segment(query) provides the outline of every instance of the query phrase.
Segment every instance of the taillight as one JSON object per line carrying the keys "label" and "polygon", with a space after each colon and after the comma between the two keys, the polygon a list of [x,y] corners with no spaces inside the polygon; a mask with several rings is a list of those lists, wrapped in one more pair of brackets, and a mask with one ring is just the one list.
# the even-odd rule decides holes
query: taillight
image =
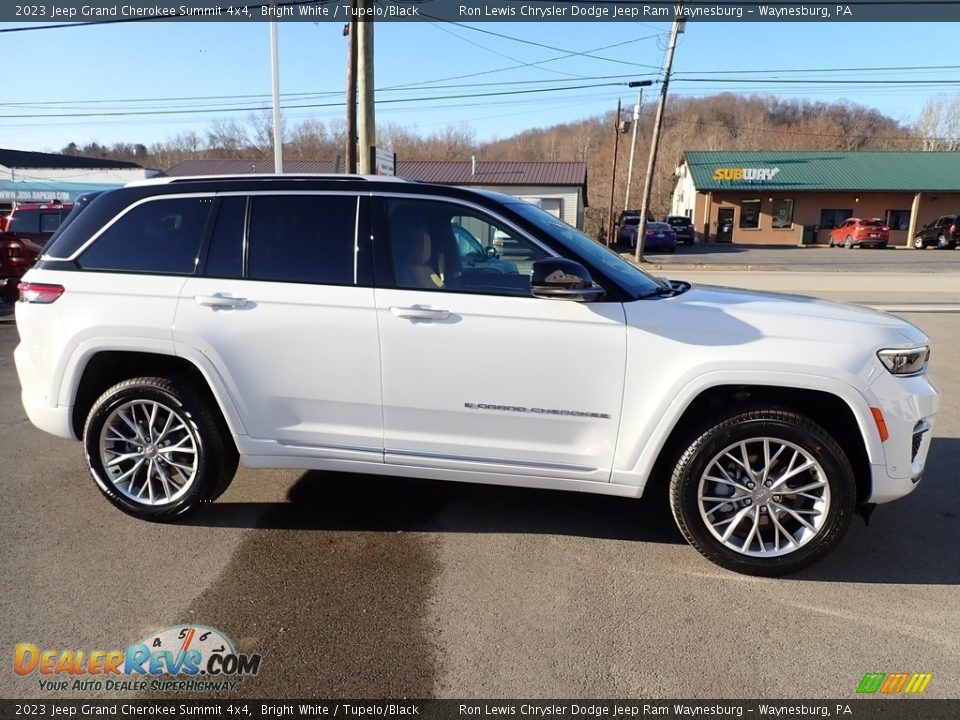
{"label": "taillight", "polygon": [[953,234],[957,233],[957,226],[958,225],[955,224],[951,225],[949,230],[951,234]]}
{"label": "taillight", "polygon": [[882,232],[889,232],[890,228],[888,226],[884,226],[883,228],[882,226]]}
{"label": "taillight", "polygon": [[30,303],[47,304],[52,303],[56,300],[64,293],[65,289],[62,285],[49,284],[26,282],[20,282],[18,287],[19,291],[19,298],[21,302]]}

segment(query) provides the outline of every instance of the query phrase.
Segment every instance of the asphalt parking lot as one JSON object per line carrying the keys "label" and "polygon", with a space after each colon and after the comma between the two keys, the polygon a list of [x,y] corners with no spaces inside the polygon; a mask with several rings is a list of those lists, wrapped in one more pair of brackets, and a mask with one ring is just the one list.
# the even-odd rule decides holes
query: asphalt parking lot
{"label": "asphalt parking lot", "polygon": [[800,575],[774,581],[739,576],[711,565],[683,542],[665,507],[659,503],[561,493],[297,471],[241,471],[224,498],[180,524],[154,525],[127,518],[101,498],[85,468],[81,446],[37,432],[23,417],[12,359],[17,330],[8,318],[0,323],[0,574],[0,643],[8,669],[0,674],[0,697],[43,697],[35,678],[18,678],[9,669],[11,648],[22,641],[49,648],[123,648],[154,630],[186,622],[221,628],[244,651],[264,654],[260,676],[243,681],[230,697],[799,697],[850,698],[865,672],[931,671],[928,697],[960,697],[960,495],[960,380],[955,359],[960,356],[959,314],[907,314],[933,338],[932,376],[944,395],[925,479],[911,497],[878,509],[867,528],[860,519],[832,556]]}

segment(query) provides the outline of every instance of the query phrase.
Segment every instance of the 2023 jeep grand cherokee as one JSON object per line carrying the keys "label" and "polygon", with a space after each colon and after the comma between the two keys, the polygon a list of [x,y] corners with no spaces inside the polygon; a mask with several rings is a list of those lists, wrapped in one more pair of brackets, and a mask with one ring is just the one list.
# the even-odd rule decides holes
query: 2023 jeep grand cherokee
{"label": "2023 jeep grand cherokee", "polygon": [[[886,314],[812,299],[670,283],[650,276],[533,205],[494,193],[352,176],[248,176],[145,181],[103,193],[68,221],[24,280],[16,314],[21,340],[15,355],[26,412],[37,427],[61,437],[82,438],[91,472],[104,495],[124,512],[150,520],[172,519],[222,494],[241,459],[249,467],[315,468],[635,496],[656,484],[667,485],[673,513],[684,535],[706,558],[737,571],[772,575],[796,570],[818,559],[842,537],[855,510],[909,494],[923,471],[939,396],[927,378],[928,338],[913,325]],[[465,229],[488,249],[500,238],[503,251],[464,260],[455,229]]]}

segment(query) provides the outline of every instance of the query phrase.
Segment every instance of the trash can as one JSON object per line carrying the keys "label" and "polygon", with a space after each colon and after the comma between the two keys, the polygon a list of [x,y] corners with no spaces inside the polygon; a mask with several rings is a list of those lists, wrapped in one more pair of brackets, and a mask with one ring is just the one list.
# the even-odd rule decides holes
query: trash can
{"label": "trash can", "polygon": [[819,228],[817,225],[804,226],[802,233],[801,242],[801,246],[810,246],[816,244]]}

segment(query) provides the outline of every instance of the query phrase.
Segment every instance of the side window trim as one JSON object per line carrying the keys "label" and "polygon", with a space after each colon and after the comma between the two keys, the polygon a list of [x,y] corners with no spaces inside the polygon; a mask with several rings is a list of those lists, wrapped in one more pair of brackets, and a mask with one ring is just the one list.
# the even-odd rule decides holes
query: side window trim
{"label": "side window trim", "polygon": [[245,198],[241,253],[242,253],[241,272],[241,278],[245,280],[249,279],[249,247],[250,227],[252,204],[252,200],[250,196],[246,194]]}

